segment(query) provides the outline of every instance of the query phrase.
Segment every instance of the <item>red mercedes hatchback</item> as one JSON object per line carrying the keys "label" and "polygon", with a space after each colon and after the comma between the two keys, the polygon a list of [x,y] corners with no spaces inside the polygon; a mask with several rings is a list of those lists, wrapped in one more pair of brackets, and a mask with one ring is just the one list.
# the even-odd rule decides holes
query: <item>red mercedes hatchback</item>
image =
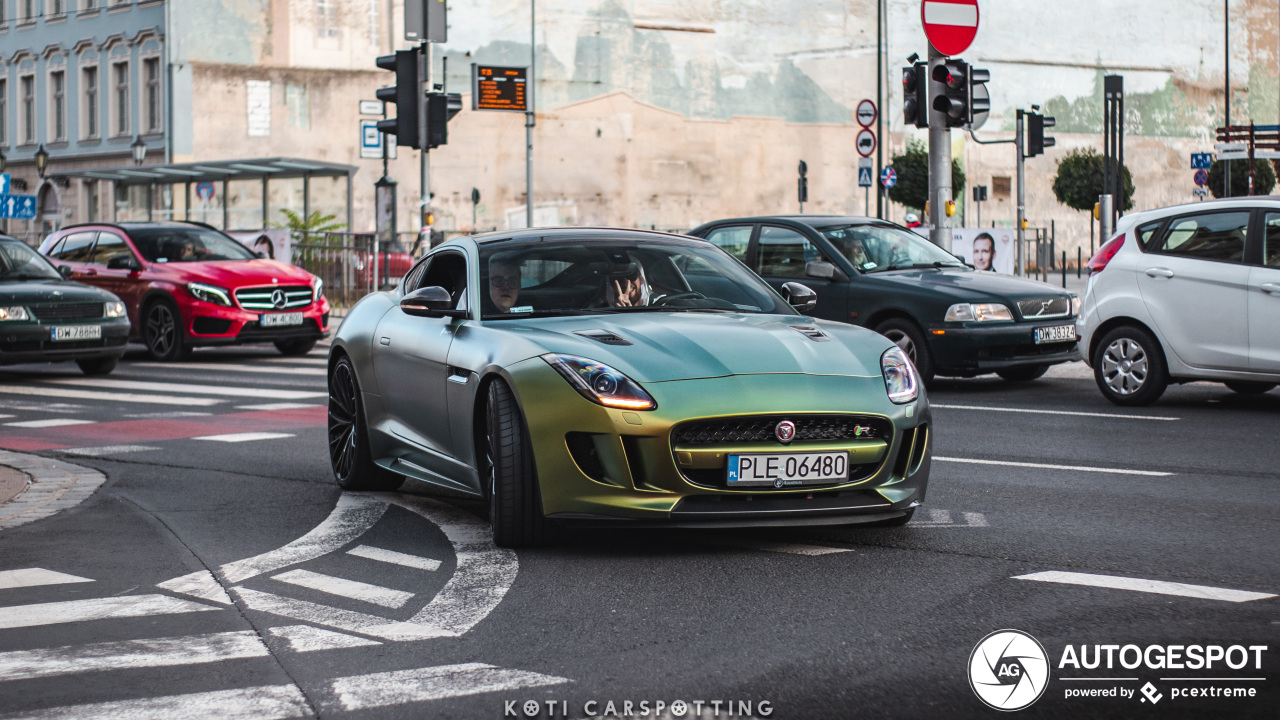
{"label": "red mercedes hatchback", "polygon": [[261,258],[229,236],[206,226],[179,222],[131,223],[74,225],[55,232],[42,243],[40,250],[53,264],[71,267],[72,279],[111,291],[123,300],[132,324],[131,339],[143,342],[152,358],[165,361],[187,358],[193,347],[248,343],[273,342],[284,355],[307,354],[328,332],[329,307],[319,278],[293,265]]}

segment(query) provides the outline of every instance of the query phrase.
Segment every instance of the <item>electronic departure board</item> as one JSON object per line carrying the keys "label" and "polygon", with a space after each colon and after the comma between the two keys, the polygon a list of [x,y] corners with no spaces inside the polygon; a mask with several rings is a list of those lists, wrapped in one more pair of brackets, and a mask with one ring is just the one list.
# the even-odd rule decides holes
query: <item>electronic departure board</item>
{"label": "electronic departure board", "polygon": [[521,67],[501,67],[472,64],[472,110],[527,112],[526,78],[527,68]]}

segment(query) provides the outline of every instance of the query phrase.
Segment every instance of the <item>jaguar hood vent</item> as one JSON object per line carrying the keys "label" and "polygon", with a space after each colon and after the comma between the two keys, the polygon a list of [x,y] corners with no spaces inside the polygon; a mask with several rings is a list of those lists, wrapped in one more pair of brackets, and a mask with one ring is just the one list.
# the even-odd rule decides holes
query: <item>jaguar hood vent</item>
{"label": "jaguar hood vent", "polygon": [[634,344],[610,331],[601,329],[596,330],[590,330],[576,331],[575,334],[586,338],[591,339],[606,345],[621,346],[629,346]]}
{"label": "jaguar hood vent", "polygon": [[794,330],[816,342],[825,342],[831,339],[828,335],[818,328],[814,326],[789,326]]}

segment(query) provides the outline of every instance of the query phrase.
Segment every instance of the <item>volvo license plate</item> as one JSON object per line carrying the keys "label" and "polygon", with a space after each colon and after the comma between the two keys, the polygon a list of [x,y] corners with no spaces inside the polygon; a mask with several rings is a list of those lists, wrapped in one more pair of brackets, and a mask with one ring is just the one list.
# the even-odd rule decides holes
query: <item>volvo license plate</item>
{"label": "volvo license plate", "polygon": [[260,317],[260,325],[263,327],[279,327],[301,325],[303,321],[303,313],[299,312],[293,312],[291,313],[284,313],[262,314]]}
{"label": "volvo license plate", "polygon": [[779,487],[813,484],[830,484],[844,481],[848,478],[849,466],[849,455],[847,451],[836,452],[733,454],[728,456],[727,485],[731,487],[768,486]]}
{"label": "volvo license plate", "polygon": [[1035,344],[1039,344],[1061,342],[1072,342],[1077,340],[1075,325],[1059,325],[1061,326],[1042,327],[1034,329],[1034,340]]}
{"label": "volvo license plate", "polygon": [[84,340],[95,340],[101,338],[101,325],[84,325],[82,326],[55,326],[51,328],[51,339],[55,341]]}

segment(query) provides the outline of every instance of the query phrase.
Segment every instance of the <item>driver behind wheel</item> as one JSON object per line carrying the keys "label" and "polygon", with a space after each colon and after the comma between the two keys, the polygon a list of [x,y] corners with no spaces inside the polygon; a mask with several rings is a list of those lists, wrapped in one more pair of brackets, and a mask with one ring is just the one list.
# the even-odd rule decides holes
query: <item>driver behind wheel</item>
{"label": "driver behind wheel", "polygon": [[605,307],[637,307],[649,304],[651,292],[642,267],[639,263],[633,262],[624,268],[610,273],[606,276],[605,291]]}

